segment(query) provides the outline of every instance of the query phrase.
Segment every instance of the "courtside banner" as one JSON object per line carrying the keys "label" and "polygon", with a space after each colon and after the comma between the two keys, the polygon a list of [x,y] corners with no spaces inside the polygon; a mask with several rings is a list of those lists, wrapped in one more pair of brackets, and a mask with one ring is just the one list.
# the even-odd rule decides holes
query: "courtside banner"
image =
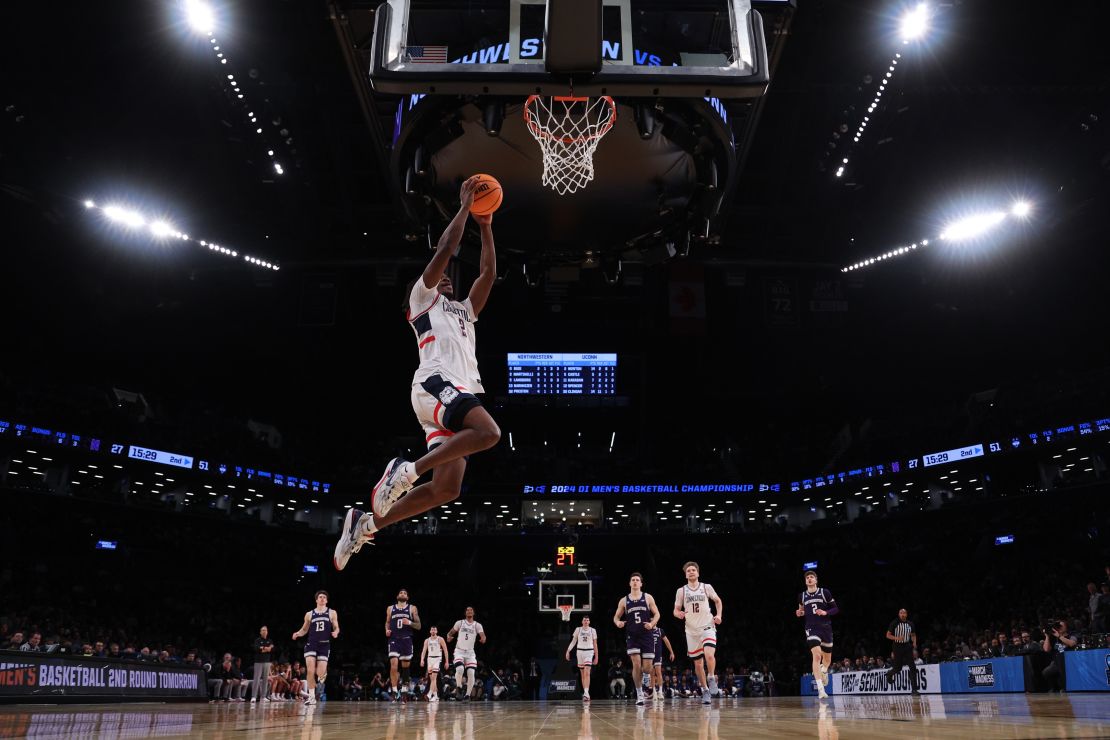
{"label": "courtside banner", "polygon": [[1096,649],[1070,652],[1064,654],[1065,663],[1066,687],[1068,691],[1110,691],[1110,649]]}
{"label": "courtside banner", "polygon": [[[885,669],[862,671],[839,672],[831,674],[830,683],[826,690],[830,694],[843,695],[892,694],[908,694],[913,690],[908,668],[903,668],[901,672],[888,681]],[[920,693],[933,694],[941,693],[941,674],[939,665],[932,664],[918,667]],[[815,696],[817,692],[816,684],[809,673],[801,678],[801,695],[806,696]]]}
{"label": "courtside banner", "polygon": [[1025,672],[1025,657],[1009,657],[984,660],[975,660],[941,663],[941,686],[944,693],[988,693],[1021,692],[1026,691]]}
{"label": "courtside banner", "polygon": [[75,698],[88,698],[125,700],[140,699],[190,699],[203,700],[208,697],[204,669],[161,664],[126,662],[92,658],[7,653],[0,655],[0,701],[36,702]]}

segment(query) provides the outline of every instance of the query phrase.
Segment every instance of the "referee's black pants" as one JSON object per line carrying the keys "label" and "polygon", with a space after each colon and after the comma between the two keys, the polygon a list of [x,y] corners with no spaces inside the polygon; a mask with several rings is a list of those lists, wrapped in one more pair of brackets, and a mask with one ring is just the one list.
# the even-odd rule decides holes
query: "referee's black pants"
{"label": "referee's black pants", "polygon": [[911,688],[915,691],[919,690],[919,678],[917,668],[914,662],[913,653],[913,646],[911,642],[901,643],[894,642],[893,647],[893,654],[891,667],[886,676],[891,679],[900,672],[903,666],[909,666],[910,670]]}

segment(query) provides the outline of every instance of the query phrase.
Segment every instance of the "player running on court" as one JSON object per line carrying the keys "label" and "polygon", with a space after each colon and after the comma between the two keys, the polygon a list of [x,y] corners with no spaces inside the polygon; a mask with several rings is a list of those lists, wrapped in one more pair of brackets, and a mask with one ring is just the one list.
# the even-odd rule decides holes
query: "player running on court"
{"label": "player running on court", "polygon": [[[682,566],[688,582],[676,592],[674,616],[685,621],[688,656],[694,660],[694,667],[701,691],[703,704],[711,704],[711,696],[717,693],[715,665],[716,637],[716,626],[722,622],[723,602],[710,584],[700,582],[700,568],[696,562],[690,561]],[[710,601],[715,607],[715,613],[710,608]],[[708,683],[706,674],[708,668]]]}
{"label": "player running on court", "polygon": [[466,687],[465,694],[460,700],[469,700],[474,687],[477,662],[475,650],[476,643],[486,643],[486,635],[481,624],[475,620],[475,610],[471,607],[467,607],[465,611],[465,619],[457,621],[448,634],[446,640],[449,644],[458,635],[459,639],[454,654],[456,686],[461,689],[463,685],[463,674],[465,669],[466,677]]}
{"label": "player running on court", "polygon": [[420,662],[421,667],[426,667],[426,674],[429,688],[428,701],[435,702],[439,700],[438,695],[437,682],[441,668],[445,669],[450,665],[448,648],[443,638],[438,635],[438,628],[434,625],[429,628],[429,637],[425,640],[421,655]]}
{"label": "player running on court", "polygon": [[[464,301],[454,300],[453,284],[444,272],[463,235],[477,181],[473,176],[464,182],[460,190],[461,207],[440,238],[437,249],[420,278],[414,281],[409,296],[406,316],[415,333],[420,361],[413,379],[410,401],[424,430],[428,452],[414,462],[393,458],[371,493],[371,512],[349,509],[332,559],[336,570],[344,569],[351,556],[372,540],[377,530],[443,505],[459,497],[467,456],[493,447],[500,439],[500,429],[475,395],[484,392],[475,355],[475,322],[484,308],[496,276],[496,262],[491,215],[474,216],[481,234],[480,272]],[[433,471],[432,480],[413,489],[414,482],[428,471]]]}
{"label": "player running on court", "polygon": [[669,640],[661,628],[657,626],[652,632],[653,636],[653,649],[654,657],[652,663],[652,682],[653,688],[652,693],[653,701],[661,702],[665,700],[663,689],[663,651],[664,645],[669,655],[669,660],[672,664],[675,660],[674,650]]}
{"label": "player running on court", "polygon": [[828,672],[832,659],[833,637],[831,617],[839,612],[838,606],[828,589],[818,587],[818,578],[815,571],[807,570],[804,575],[806,590],[800,594],[798,607],[795,612],[797,617],[804,617],[806,638],[811,653],[813,675],[818,688],[818,697],[822,699],[828,696],[825,689],[830,679]]}
{"label": "player running on court", "polygon": [[592,666],[597,664],[599,652],[596,629],[590,627],[590,620],[589,616],[583,616],[581,626],[575,629],[565,654],[568,661],[572,660],[571,651],[576,650],[576,657],[573,659],[580,671],[583,690],[582,702],[590,702],[590,675]]}
{"label": "player running on court", "polygon": [[[395,700],[407,696],[410,690],[411,679],[410,666],[413,655],[413,632],[421,628],[417,607],[409,603],[409,597],[406,589],[401,589],[397,594],[395,603],[387,608],[385,627],[385,633],[388,639],[388,654],[390,662],[390,672],[391,692]],[[400,692],[398,690],[398,680],[400,676],[401,682]]]}
{"label": "player running on court", "polygon": [[654,598],[649,594],[642,592],[643,579],[640,573],[634,571],[629,578],[630,593],[620,599],[613,619],[615,626],[626,629],[626,645],[632,668],[633,683],[636,689],[637,705],[643,705],[645,701],[645,689],[650,690],[650,684],[654,654],[654,637],[653,632],[660,618],[660,614]]}
{"label": "player running on court", "polygon": [[328,593],[322,589],[315,594],[316,606],[310,611],[305,613],[303,626],[291,636],[294,641],[307,634],[304,655],[308,680],[315,683],[314,689],[305,700],[305,705],[312,705],[316,703],[320,687],[325,683],[330,652],[330,640],[339,636],[338,616],[336,610],[328,608]]}

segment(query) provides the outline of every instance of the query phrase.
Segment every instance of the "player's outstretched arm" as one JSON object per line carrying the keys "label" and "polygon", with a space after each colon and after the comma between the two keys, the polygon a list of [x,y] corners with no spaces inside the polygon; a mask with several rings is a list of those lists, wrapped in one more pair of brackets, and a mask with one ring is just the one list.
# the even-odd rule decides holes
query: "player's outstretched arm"
{"label": "player's outstretched arm", "polygon": [[428,651],[428,640],[425,640],[423,648],[421,652],[420,659],[420,666],[423,667],[425,666],[425,662]]}
{"label": "player's outstretched arm", "polygon": [[421,628],[421,623],[418,611],[415,605],[411,609],[411,614],[410,625],[414,631],[419,631]]}
{"label": "player's outstretched arm", "polygon": [[477,183],[477,177],[471,177],[464,181],[460,189],[460,209],[441,236],[437,245],[436,251],[423,273],[422,278],[425,288],[430,290],[436,287],[461,240]]}
{"label": "player's outstretched arm", "polygon": [[622,597],[619,601],[613,619],[615,626],[619,628],[625,628],[625,621],[621,619],[625,612],[625,599]]}
{"label": "player's outstretched arm", "polygon": [[479,630],[478,635],[479,642],[482,644],[486,644],[486,634],[483,630]]}
{"label": "player's outstretched arm", "polygon": [[668,638],[665,634],[663,637],[663,642],[667,648],[669,655],[670,662],[674,662],[675,658],[675,654],[672,646]]}
{"label": "player's outstretched arm", "polygon": [[477,215],[473,216],[480,227],[482,246],[480,262],[480,274],[471,286],[469,297],[475,315],[479,314],[485,306],[490,292],[495,280],[497,271],[496,264],[496,256],[492,226],[492,213],[481,216]]}
{"label": "player's outstretched arm", "polygon": [[293,633],[292,639],[296,640],[308,633],[310,626],[310,613],[306,612],[303,625],[299,630]]}
{"label": "player's outstretched arm", "polygon": [[392,628],[391,630],[392,622],[391,618],[392,614],[392,610],[391,607],[386,607],[386,618],[384,627],[386,636],[390,637],[392,633]]}
{"label": "player's outstretched arm", "polygon": [[457,624],[451,628],[446,636],[446,640],[448,643],[452,641],[458,632],[458,624]]}
{"label": "player's outstretched arm", "polygon": [[338,637],[340,631],[339,624],[338,615],[336,610],[332,609],[330,612],[330,616],[332,627],[332,631],[331,635],[333,639]]}
{"label": "player's outstretched arm", "polygon": [[676,597],[673,612],[673,616],[678,619],[685,620],[685,613],[683,609],[683,589],[679,588],[676,593]]}

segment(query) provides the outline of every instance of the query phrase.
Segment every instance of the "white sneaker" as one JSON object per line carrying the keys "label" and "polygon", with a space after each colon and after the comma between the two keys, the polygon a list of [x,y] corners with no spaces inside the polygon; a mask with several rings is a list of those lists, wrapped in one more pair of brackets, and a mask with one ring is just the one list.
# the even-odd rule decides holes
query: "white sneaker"
{"label": "white sneaker", "polygon": [[829,686],[830,680],[830,676],[828,672],[828,668],[823,665],[819,668],[822,676],[822,682],[825,687]]}
{"label": "white sneaker", "polygon": [[374,515],[379,518],[385,517],[394,504],[398,501],[413,487],[416,477],[413,464],[399,457],[390,461],[382,477],[372,490],[371,499],[371,505]]}
{"label": "white sneaker", "polygon": [[305,706],[308,706],[316,704],[316,700],[314,696],[310,695],[305,698],[304,703]]}
{"label": "white sneaker", "polygon": [[429,696],[428,701],[431,702],[438,702],[439,700],[438,695],[432,694],[434,695]]}
{"label": "white sneaker", "polygon": [[363,535],[361,521],[365,513],[358,509],[352,508],[347,511],[339,540],[335,548],[333,556],[333,565],[337,571],[343,570],[352,555],[358,552],[364,544],[372,543],[373,535]]}
{"label": "white sneaker", "polygon": [[702,704],[711,704],[711,697],[710,692],[708,688],[703,688],[701,694]]}
{"label": "white sneaker", "polygon": [[824,689],[824,685],[818,684],[818,699],[828,699],[828,695]]}
{"label": "white sneaker", "polygon": [[591,700],[590,696],[587,694],[583,694],[582,701],[585,703],[589,703]]}

